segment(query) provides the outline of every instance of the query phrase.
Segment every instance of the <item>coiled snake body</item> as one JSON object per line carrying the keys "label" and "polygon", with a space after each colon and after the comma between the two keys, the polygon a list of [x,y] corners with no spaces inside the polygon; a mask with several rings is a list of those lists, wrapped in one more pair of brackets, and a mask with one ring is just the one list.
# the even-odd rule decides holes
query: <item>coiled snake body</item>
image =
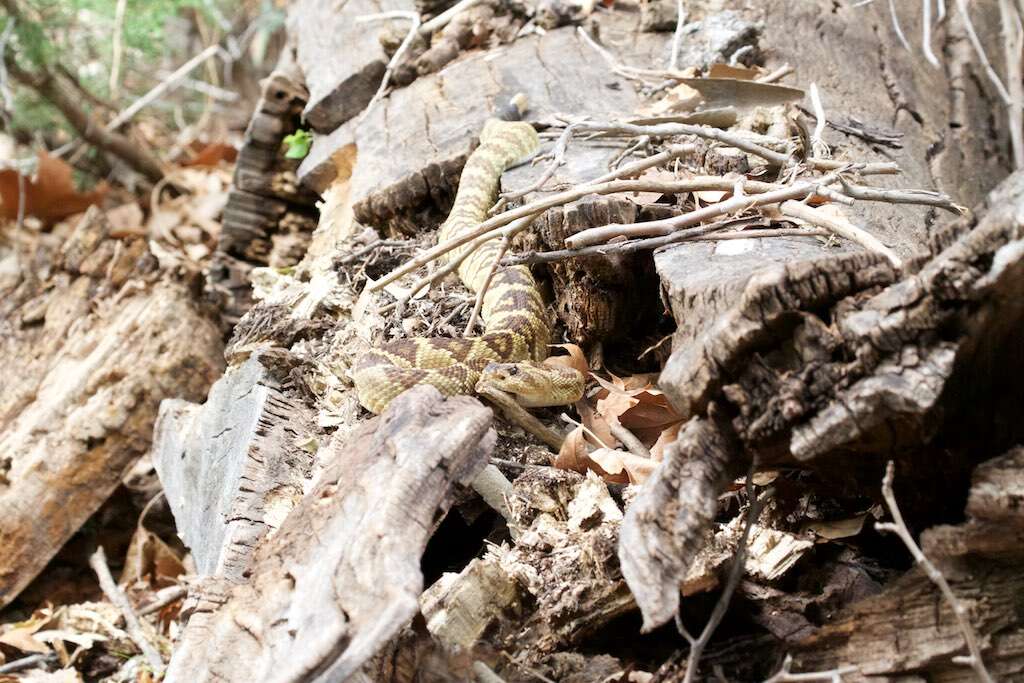
{"label": "coiled snake body", "polygon": [[[547,357],[550,335],[542,295],[528,266],[500,268],[494,275],[482,303],[481,314],[486,326],[483,336],[472,338],[416,338],[396,341],[370,350],[357,359],[352,371],[359,400],[368,410],[378,414],[401,392],[419,384],[431,384],[446,395],[472,394],[480,382],[487,382],[513,394],[522,406],[562,405],[578,399],[584,387],[581,373],[538,363]],[[439,231],[439,242],[449,240],[483,223],[497,195],[501,175],[506,168],[534,152],[540,146],[536,132],[528,123],[489,119],[483,129],[477,149],[470,155],[464,168],[452,210]],[[474,292],[482,288],[499,249],[498,238],[483,243],[460,264],[458,273],[462,282]],[[468,245],[449,252],[448,259],[461,257]]]}

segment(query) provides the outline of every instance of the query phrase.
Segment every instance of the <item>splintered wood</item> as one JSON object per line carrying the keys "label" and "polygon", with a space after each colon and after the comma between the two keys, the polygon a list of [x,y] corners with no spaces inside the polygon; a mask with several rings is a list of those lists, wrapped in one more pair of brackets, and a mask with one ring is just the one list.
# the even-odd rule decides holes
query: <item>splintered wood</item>
{"label": "splintered wood", "polygon": [[172,397],[201,400],[222,367],[222,344],[217,326],[194,302],[188,284],[161,274],[143,238],[116,239],[109,237],[109,226],[102,212],[92,208],[57,252],[38,255],[54,261],[48,277],[26,272],[19,285],[4,297],[1,316],[10,332],[2,336],[3,356],[18,372],[1,377],[0,440],[0,592],[0,606],[12,600],[109,496],[129,466],[148,449],[160,400]]}

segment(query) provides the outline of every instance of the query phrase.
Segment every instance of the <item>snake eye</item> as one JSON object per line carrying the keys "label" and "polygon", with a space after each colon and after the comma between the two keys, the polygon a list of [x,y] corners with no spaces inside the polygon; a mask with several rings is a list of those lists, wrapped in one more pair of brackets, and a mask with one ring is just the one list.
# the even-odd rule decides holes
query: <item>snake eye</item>
{"label": "snake eye", "polygon": [[508,373],[510,376],[514,376],[518,374],[518,368],[515,366],[513,366],[508,369]]}

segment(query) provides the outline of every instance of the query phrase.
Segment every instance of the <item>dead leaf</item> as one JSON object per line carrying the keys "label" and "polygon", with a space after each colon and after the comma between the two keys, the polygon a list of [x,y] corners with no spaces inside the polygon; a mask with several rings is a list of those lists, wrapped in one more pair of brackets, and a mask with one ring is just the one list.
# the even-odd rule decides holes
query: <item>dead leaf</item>
{"label": "dead leaf", "polygon": [[29,627],[22,627],[10,630],[0,635],[0,643],[16,648],[24,652],[45,654],[51,651],[49,647],[39,640],[35,639],[33,635],[38,629]]}
{"label": "dead leaf", "polygon": [[126,553],[125,564],[120,580],[121,585],[134,585],[141,582],[157,589],[176,584],[178,577],[186,573],[183,563],[174,551],[160,538],[139,524]]}
{"label": "dead leaf", "polygon": [[679,431],[684,421],[680,420],[663,429],[656,442],[650,448],[652,459],[656,462],[662,461],[664,457],[664,449],[669,445],[677,440]]}
{"label": "dead leaf", "polygon": [[764,74],[764,70],[756,67],[751,68],[720,63],[716,63],[711,65],[707,74],[709,78],[729,78],[739,80],[755,80]]}
{"label": "dead leaf", "polygon": [[706,204],[719,203],[730,192],[719,190],[699,190],[692,193]]}
{"label": "dead leaf", "polygon": [[[92,192],[80,193],[74,187],[71,166],[59,158],[52,157],[44,151],[39,151],[37,170],[34,178],[24,178],[24,215],[37,217],[47,223],[53,223],[66,217],[83,211],[90,206],[101,203],[109,188],[105,182],[100,182]],[[12,169],[2,169],[0,173],[0,215],[10,220],[16,219],[19,211],[19,173]]]}
{"label": "dead leaf", "polygon": [[219,165],[222,161],[232,163],[236,160],[238,152],[234,146],[224,143],[208,143],[202,146],[187,160],[183,161],[180,165],[186,167],[211,167]]}
{"label": "dead leaf", "polygon": [[554,348],[559,348],[567,351],[568,355],[556,356],[550,356],[543,362],[546,364],[568,367],[577,370],[587,378],[590,374],[590,367],[582,348],[575,344],[568,343],[551,345]]}
{"label": "dead leaf", "polygon": [[604,390],[599,396],[596,406],[597,412],[608,421],[616,420],[624,427],[631,431],[649,448],[657,442],[663,431],[680,421],[681,417],[670,404],[666,396],[652,384],[651,375],[636,375],[624,378],[615,377],[610,381],[594,376]]}
{"label": "dead leaf", "polygon": [[589,453],[589,458],[610,476],[606,480],[618,479],[617,475],[625,474],[629,484],[639,484],[644,482],[656,468],[657,464],[654,460],[639,456],[627,451],[599,448]]}
{"label": "dead leaf", "polygon": [[866,514],[862,514],[854,517],[836,520],[807,522],[800,528],[804,532],[810,531],[824,540],[835,540],[858,535],[862,530]]}
{"label": "dead leaf", "polygon": [[559,469],[575,471],[581,473],[587,472],[587,447],[584,428],[577,425],[565,438],[554,462],[553,466]]}
{"label": "dead leaf", "polygon": [[703,98],[697,90],[685,84],[680,84],[668,90],[663,97],[640,113],[644,114],[658,116],[670,113],[692,112],[702,103]]}
{"label": "dead leaf", "polygon": [[801,101],[805,95],[803,90],[783,85],[733,78],[694,78],[690,79],[681,79],[681,83],[689,86],[700,93],[704,101],[703,108],[712,109],[722,107],[733,107],[744,110],[759,107],[768,107]]}

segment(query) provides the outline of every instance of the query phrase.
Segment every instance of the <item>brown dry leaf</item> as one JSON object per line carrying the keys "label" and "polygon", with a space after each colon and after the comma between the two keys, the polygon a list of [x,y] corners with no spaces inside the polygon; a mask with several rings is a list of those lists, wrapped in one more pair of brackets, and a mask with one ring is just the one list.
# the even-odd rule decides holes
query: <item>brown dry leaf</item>
{"label": "brown dry leaf", "polygon": [[650,448],[652,459],[657,462],[662,461],[664,456],[664,449],[669,445],[677,440],[679,431],[683,423],[681,420],[663,429],[656,442]]}
{"label": "brown dry leaf", "polygon": [[680,421],[681,417],[671,405],[664,393],[654,387],[650,375],[635,375],[625,378],[614,377],[610,382],[599,377],[595,377],[604,390],[596,405],[597,412],[607,420],[616,420],[624,427],[630,430],[649,448],[656,443],[664,431]]}
{"label": "brown dry leaf", "polygon": [[550,356],[543,362],[546,364],[572,368],[578,371],[586,377],[590,375],[590,367],[582,348],[575,344],[568,343],[551,345],[554,348],[564,349],[568,355],[556,356]]}
{"label": "brown dry leaf", "polygon": [[125,557],[125,564],[120,581],[122,585],[133,585],[140,582],[145,583],[156,589],[175,584],[178,577],[186,573],[181,560],[176,554],[164,541],[141,525],[138,525]]}
{"label": "brown dry leaf", "polygon": [[731,65],[723,63],[715,63],[710,66],[708,74],[709,78],[728,78],[740,80],[755,80],[765,73],[763,69],[757,68],[751,68]]}
{"label": "brown dry leaf", "polygon": [[867,514],[862,514],[849,518],[836,520],[808,522],[802,525],[801,532],[809,531],[824,540],[835,540],[855,536],[861,532]]}
{"label": "brown dry leaf", "polygon": [[689,86],[700,93],[704,101],[704,108],[711,109],[722,107],[733,107],[744,110],[760,107],[771,107],[801,101],[805,95],[804,91],[797,88],[771,83],[767,83],[735,78],[695,78],[691,79],[682,79],[681,83]]}
{"label": "brown dry leaf", "polygon": [[607,474],[604,478],[608,481],[618,481],[622,475],[626,475],[627,481],[622,483],[639,484],[644,482],[656,468],[657,464],[654,460],[638,456],[627,451],[599,448],[589,453],[589,458]]}
{"label": "brown dry leaf", "polygon": [[588,436],[588,440],[596,446],[615,446],[619,443],[611,433],[607,420],[595,412],[593,408],[585,401],[580,401],[577,405],[580,415],[582,424],[600,441],[596,443]]}
{"label": "brown dry leaf", "polygon": [[[83,211],[90,206],[101,202],[110,187],[103,181],[90,192],[80,193],[74,187],[71,166],[59,158],[52,157],[44,151],[39,151],[37,170],[34,178],[24,178],[24,215],[37,217],[47,223],[52,223],[66,217]],[[2,169],[0,173],[0,215],[10,220],[16,219],[19,211],[19,173],[12,169]]]}
{"label": "brown dry leaf", "polygon": [[637,113],[646,116],[659,116],[672,113],[689,112],[693,111],[702,103],[703,98],[697,90],[685,84],[681,84],[672,88],[660,99],[649,106],[641,108]]}
{"label": "brown dry leaf", "polygon": [[50,652],[50,648],[40,641],[33,638],[33,633],[39,629],[27,627],[13,629],[1,635],[0,636],[0,643],[16,648],[24,652],[45,654]]}
{"label": "brown dry leaf", "polygon": [[51,652],[51,648],[35,638],[34,634],[47,627],[53,622],[53,612],[49,609],[39,609],[28,620],[17,622],[0,627],[0,643],[16,648],[24,652],[44,654]]}
{"label": "brown dry leaf", "polygon": [[183,161],[180,165],[186,167],[211,167],[219,165],[222,162],[234,162],[237,157],[237,151],[235,147],[229,144],[223,143],[208,143],[205,145],[200,145],[199,149],[194,151],[193,156],[187,160]]}
{"label": "brown dry leaf", "polygon": [[578,426],[567,435],[554,462],[553,466],[559,469],[576,471],[584,474],[588,468],[587,447],[584,428]]}

